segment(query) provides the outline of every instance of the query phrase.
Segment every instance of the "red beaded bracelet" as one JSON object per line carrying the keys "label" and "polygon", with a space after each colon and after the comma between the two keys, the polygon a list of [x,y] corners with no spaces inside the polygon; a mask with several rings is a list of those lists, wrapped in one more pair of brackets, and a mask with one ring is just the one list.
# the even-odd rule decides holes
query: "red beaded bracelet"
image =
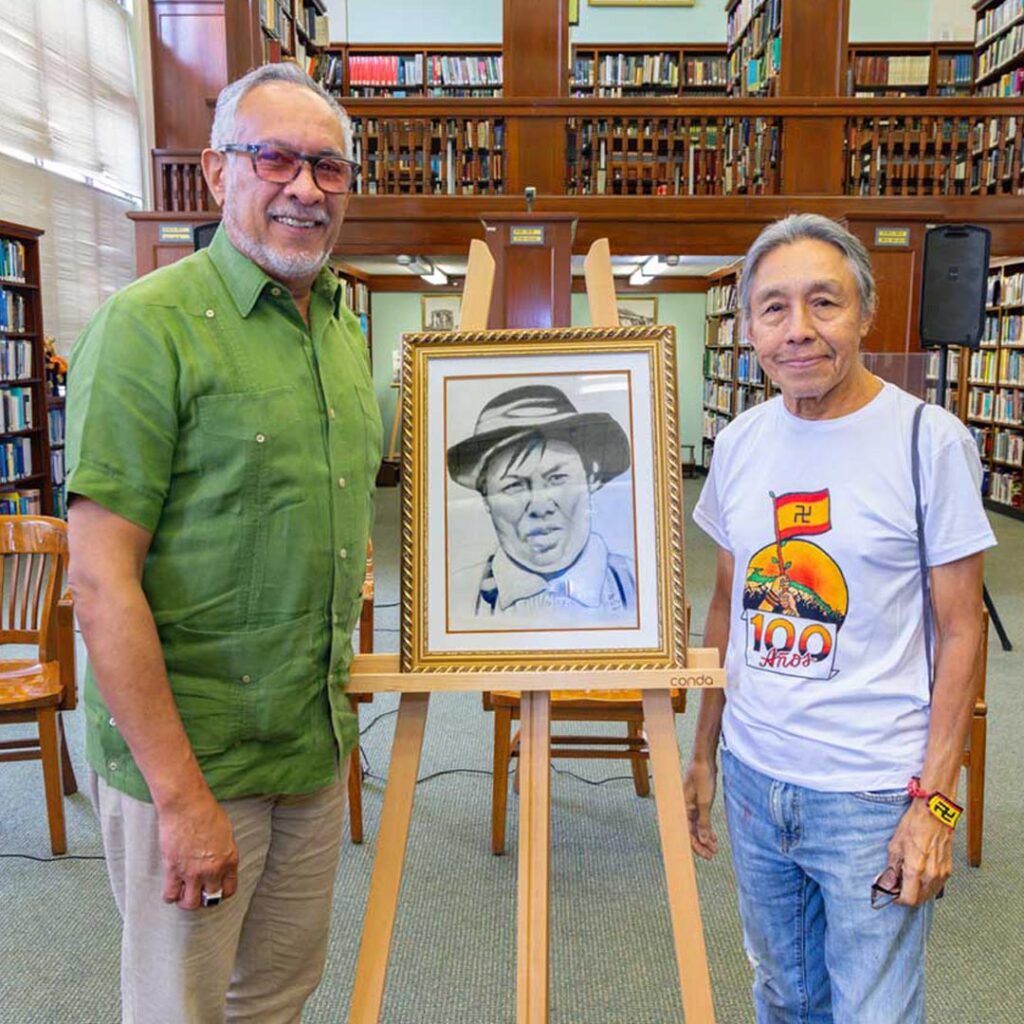
{"label": "red beaded bracelet", "polygon": [[913,798],[926,800],[928,809],[938,820],[952,830],[963,812],[963,808],[940,792],[936,791],[930,792],[920,787],[920,777],[912,777],[907,786],[907,792]]}

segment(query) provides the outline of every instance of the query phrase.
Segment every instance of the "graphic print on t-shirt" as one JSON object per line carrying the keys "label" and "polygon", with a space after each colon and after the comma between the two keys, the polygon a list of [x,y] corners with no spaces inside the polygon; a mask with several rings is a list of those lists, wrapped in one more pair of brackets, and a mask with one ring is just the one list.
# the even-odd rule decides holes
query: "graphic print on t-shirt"
{"label": "graphic print on t-shirt", "polygon": [[827,489],[814,492],[793,492],[777,496],[771,492],[775,539],[754,554],[748,563],[743,596],[743,618],[746,623],[745,660],[749,667],[797,678],[828,680],[837,673],[834,667],[839,632],[848,610],[848,588],[840,566],[818,544],[800,538],[828,533],[831,529],[830,493]]}

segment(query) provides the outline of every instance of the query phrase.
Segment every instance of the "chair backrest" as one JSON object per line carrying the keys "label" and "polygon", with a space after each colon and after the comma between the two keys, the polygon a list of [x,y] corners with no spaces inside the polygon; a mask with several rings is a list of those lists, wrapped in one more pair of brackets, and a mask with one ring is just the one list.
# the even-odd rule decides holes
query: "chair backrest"
{"label": "chair backrest", "polygon": [[68,557],[67,528],[63,520],[42,516],[0,516],[0,558],[2,565],[0,576],[0,644],[38,644],[40,661],[57,660],[57,632],[58,606],[66,578]]}

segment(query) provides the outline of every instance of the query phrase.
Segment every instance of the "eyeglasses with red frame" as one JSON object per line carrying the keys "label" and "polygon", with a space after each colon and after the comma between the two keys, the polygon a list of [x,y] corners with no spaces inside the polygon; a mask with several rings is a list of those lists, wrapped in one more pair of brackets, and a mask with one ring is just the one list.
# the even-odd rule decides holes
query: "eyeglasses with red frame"
{"label": "eyeglasses with red frame", "polygon": [[248,154],[255,174],[261,179],[276,184],[286,184],[294,180],[300,174],[303,163],[309,163],[315,184],[322,192],[330,194],[344,194],[353,190],[359,171],[359,164],[346,158],[331,154],[305,154],[286,147],[265,143],[230,143],[220,147],[220,152]]}

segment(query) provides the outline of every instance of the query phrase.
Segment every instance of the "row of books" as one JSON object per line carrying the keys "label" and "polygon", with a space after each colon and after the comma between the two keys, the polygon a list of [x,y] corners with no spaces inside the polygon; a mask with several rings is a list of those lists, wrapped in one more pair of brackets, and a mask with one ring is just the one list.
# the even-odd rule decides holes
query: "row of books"
{"label": "row of books", "polygon": [[54,487],[52,491],[53,501],[53,515],[59,518],[67,519],[67,495],[65,486],[63,484]]}
{"label": "row of books", "polygon": [[65,437],[65,411],[63,406],[55,406],[48,409],[48,430],[49,442],[51,446],[63,446]]}
{"label": "row of books", "polygon": [[740,51],[734,52],[729,59],[729,68],[730,80],[736,84],[745,83],[744,93],[754,95],[766,92],[769,84],[781,71],[781,37],[776,35],[767,43],[762,54],[756,58],[743,56]]}
{"label": "row of books", "polygon": [[739,353],[736,370],[736,379],[744,384],[763,385],[765,380],[763,371],[753,351],[748,348],[742,348]]}
{"label": "row of books", "polygon": [[729,348],[706,348],[704,352],[703,367],[704,375],[708,377],[724,377],[731,381],[733,377],[733,350]]}
{"label": "row of books", "polygon": [[747,31],[754,19],[766,20],[770,31],[775,31],[781,26],[782,0],[741,0],[728,15],[727,21],[726,44],[731,49]]}
{"label": "row of books", "polygon": [[937,82],[940,88],[945,85],[957,85],[970,86],[974,79],[974,67],[973,54],[969,53],[944,54],[939,53],[936,72]]}
{"label": "row of books", "polygon": [[1010,98],[1024,96],[1024,67],[1019,67],[1008,71],[1000,76],[998,80],[976,89],[975,92],[977,96],[992,98]]}
{"label": "row of books", "polygon": [[706,378],[703,383],[703,402],[705,407],[719,412],[728,414],[732,413],[733,385]]}
{"label": "row of books", "polygon": [[0,330],[15,332],[23,332],[27,331],[26,320],[26,303],[23,295],[13,290],[0,288]]}
{"label": "row of books", "polygon": [[1000,340],[1001,318],[999,314],[986,314],[985,326],[981,341],[983,347],[990,346],[994,348]]}
{"label": "row of books", "polygon": [[441,142],[453,142],[460,150],[503,150],[505,125],[504,119],[476,118],[456,118],[423,120],[379,121],[374,118],[352,118],[354,141],[357,147],[365,145],[367,153],[373,141],[386,140],[390,150],[397,151],[404,147],[421,150],[429,139],[432,146],[439,147]]}
{"label": "row of books", "polygon": [[[705,407],[702,412],[702,438],[707,441],[713,441],[717,435],[730,421],[729,415],[723,415],[714,410]],[[705,461],[705,469],[707,464]]]}
{"label": "row of books", "polygon": [[342,276],[338,278],[342,286],[344,303],[354,314],[368,314],[370,310],[370,291],[367,283]]}
{"label": "row of books", "polygon": [[1009,25],[1019,18],[1024,17],[1024,0],[1004,0],[1001,4],[994,6],[983,12],[976,22],[975,41],[976,45],[985,43],[994,35],[1002,31]]}
{"label": "row of books", "polygon": [[31,441],[30,437],[19,437],[0,441],[0,483],[12,483],[32,475],[33,469]]}
{"label": "row of books", "polygon": [[[946,349],[947,363],[947,381],[955,382],[959,379],[960,369],[961,347],[955,346]],[[927,352],[925,375],[927,380],[938,380],[941,365],[940,361],[942,354],[941,350],[934,349]]]}
{"label": "row of books", "polygon": [[986,470],[983,476],[983,493],[993,501],[1008,505],[1018,509],[1024,506],[1024,484],[1020,472],[1008,472],[996,469]]}
{"label": "row of books", "polygon": [[737,415],[766,400],[768,396],[764,386],[757,386],[762,382],[754,382],[752,386],[746,385],[740,385],[736,392],[736,407],[735,411]]}
{"label": "row of books", "polygon": [[325,14],[320,14],[314,6],[304,6],[302,15],[303,27],[308,37],[315,46],[327,46],[330,40],[329,17]]}
{"label": "row of books", "polygon": [[996,430],[993,435],[990,457],[1001,462],[1008,463],[1018,466],[1024,465],[1024,435],[1019,433],[1005,430]]}
{"label": "row of books", "polygon": [[977,54],[976,69],[976,77],[981,78],[992,72],[997,68],[1019,57],[1024,56],[1024,21],[1014,27],[1011,31],[998,37],[995,41]]}
{"label": "row of books", "polygon": [[1020,345],[1024,340],[1024,333],[1022,333],[1022,315],[1018,314],[1014,315],[1008,315],[1004,314],[1002,318],[1000,333],[1000,340],[1003,344]]}
{"label": "row of books", "polygon": [[971,388],[968,394],[968,416],[978,419],[992,421],[1004,425],[1019,426],[1024,424],[1024,391],[1014,388],[995,391],[978,388]]}
{"label": "row of books", "polygon": [[1002,285],[1000,291],[1000,298],[995,300],[1005,305],[1024,303],[1024,272],[1004,275],[1002,279]]}
{"label": "row of books", "polygon": [[969,367],[969,381],[977,383],[995,383],[997,379],[997,353],[992,350],[981,350],[972,352]]}
{"label": "row of books", "polygon": [[0,238],[0,277],[10,280],[25,281],[25,248],[23,243],[12,239]]}
{"label": "row of books", "polygon": [[37,489],[31,488],[14,491],[8,491],[0,493],[0,515],[38,515],[43,513],[42,506],[41,492]]}
{"label": "row of books", "polygon": [[731,349],[735,343],[736,319],[732,316],[721,316],[712,318],[712,325],[709,331],[708,344],[713,346],[724,347]]}
{"label": "row of books", "polygon": [[10,338],[0,336],[0,380],[6,381],[15,380],[24,380],[33,376],[33,346],[31,340]]}
{"label": "row of books", "polygon": [[854,65],[854,81],[858,85],[899,86],[928,86],[930,71],[930,55],[896,55],[892,56],[876,55],[860,55],[856,57]]}
{"label": "row of books", "polygon": [[603,54],[597,62],[596,81],[593,59],[582,58],[586,71],[577,60],[577,67],[585,72],[576,76],[581,84],[596,84],[602,86],[658,86],[675,89],[680,85],[680,62],[677,54],[667,53],[624,54]]}
{"label": "row of books", "polygon": [[0,388],[0,433],[7,433],[28,430],[34,426],[32,388],[16,386]]}
{"label": "row of books", "polygon": [[706,311],[708,316],[715,316],[725,314],[734,314],[736,309],[737,286],[734,282],[726,284],[714,284],[709,286],[706,296]]}
{"label": "row of books", "polygon": [[260,17],[262,25],[268,32],[273,34],[278,40],[285,41],[287,32],[287,27],[285,13],[281,0],[261,0],[260,7]]}

